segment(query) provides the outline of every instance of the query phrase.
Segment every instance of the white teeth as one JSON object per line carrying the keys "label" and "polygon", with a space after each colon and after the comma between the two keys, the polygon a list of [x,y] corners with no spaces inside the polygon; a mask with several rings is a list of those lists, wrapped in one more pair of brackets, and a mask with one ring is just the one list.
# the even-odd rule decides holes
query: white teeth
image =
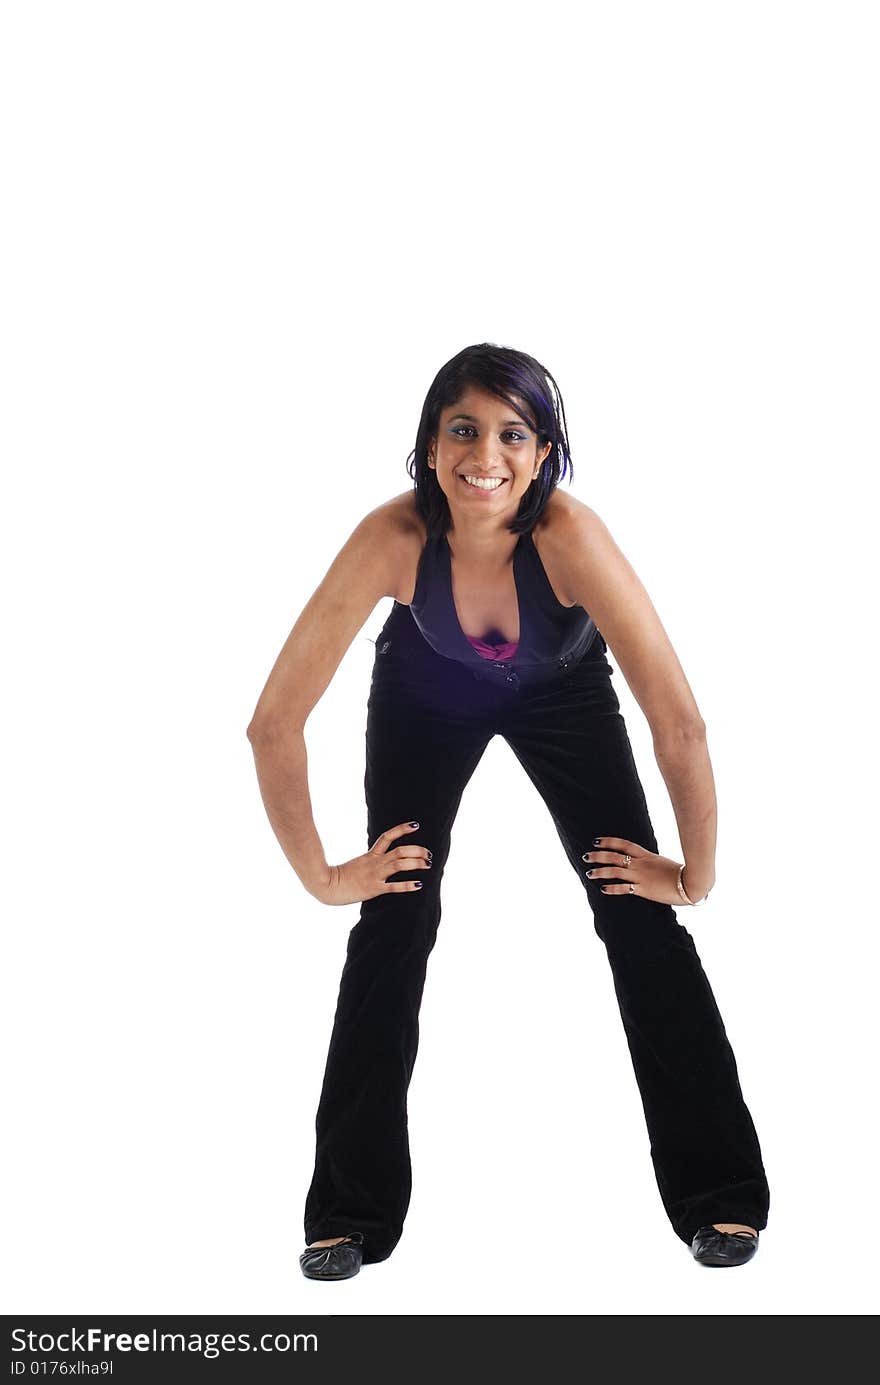
{"label": "white teeth", "polygon": [[503,483],[505,478],[477,478],[464,475],[463,478],[467,483],[478,488],[490,490],[496,489]]}

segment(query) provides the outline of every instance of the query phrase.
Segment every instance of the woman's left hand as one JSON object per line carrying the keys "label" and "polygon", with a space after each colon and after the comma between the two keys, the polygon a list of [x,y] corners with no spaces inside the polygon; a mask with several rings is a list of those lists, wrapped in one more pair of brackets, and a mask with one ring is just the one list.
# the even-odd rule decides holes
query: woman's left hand
{"label": "woman's left hand", "polygon": [[[680,905],[684,904],[677,887],[680,863],[653,852],[632,841],[617,837],[600,837],[597,845],[584,854],[589,879],[600,884],[601,891],[608,896],[634,893],[644,898],[666,904]],[[606,885],[602,881],[615,881]]]}

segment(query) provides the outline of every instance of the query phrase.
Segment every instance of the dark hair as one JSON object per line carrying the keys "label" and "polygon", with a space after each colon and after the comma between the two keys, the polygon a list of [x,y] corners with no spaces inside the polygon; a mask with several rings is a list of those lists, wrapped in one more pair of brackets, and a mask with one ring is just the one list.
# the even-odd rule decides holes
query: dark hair
{"label": "dark hair", "polygon": [[[573,473],[561,394],[551,374],[535,358],[521,351],[482,342],[465,348],[441,367],[433,381],[424,402],[414,450],[407,456],[407,469],[414,482],[417,509],[425,521],[429,538],[444,534],[452,521],[447,499],[427,459],[429,438],[437,434],[441,410],[456,403],[469,385],[477,386],[507,401],[537,434],[539,449],[549,441],[553,444],[538,474],[522,498],[517,514],[508,527],[509,532],[520,533],[533,528],[560,480]],[[514,394],[522,400],[526,411],[512,398]]]}

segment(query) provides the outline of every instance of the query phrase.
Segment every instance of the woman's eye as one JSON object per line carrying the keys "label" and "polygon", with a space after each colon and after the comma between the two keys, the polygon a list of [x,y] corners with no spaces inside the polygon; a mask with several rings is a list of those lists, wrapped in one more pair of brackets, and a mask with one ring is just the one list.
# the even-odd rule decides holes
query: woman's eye
{"label": "woman's eye", "polygon": [[[521,441],[525,440],[524,436],[514,430],[506,430],[505,436],[509,437],[516,441]],[[461,432],[473,432],[471,425],[460,425],[453,428],[452,432],[458,436]]]}

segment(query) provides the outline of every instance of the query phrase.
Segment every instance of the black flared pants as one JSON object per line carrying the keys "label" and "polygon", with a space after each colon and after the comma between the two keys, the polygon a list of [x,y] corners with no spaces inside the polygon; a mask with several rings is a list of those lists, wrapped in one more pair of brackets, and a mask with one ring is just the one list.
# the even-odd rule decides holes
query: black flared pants
{"label": "black flared pants", "polygon": [[499,685],[471,666],[441,657],[425,642],[407,607],[396,603],[378,638],[367,712],[365,783],[369,846],[390,826],[413,819],[421,825],[411,839],[433,850],[432,870],[400,871],[391,880],[422,879],[419,891],[383,894],[364,902],[349,937],[316,1121],[316,1162],[304,1209],[306,1242],[364,1232],[364,1264],[389,1257],[401,1236],[412,1190],[406,1099],[418,1048],[419,1013],[429,956],[441,916],[441,887],[454,819],[465,787],[494,734],[507,741],[549,809],[566,854],[586,892],[596,931],[606,951],[645,1115],[656,1182],[674,1232],[688,1243],[703,1224],[724,1221],[765,1228],[770,1197],[756,1131],[740,1087],[736,1062],[717,1005],[693,941],[672,906],[629,895],[604,896],[581,858],[599,834],[622,836],[656,852],[658,847],[600,635],[585,658],[540,684]]}

